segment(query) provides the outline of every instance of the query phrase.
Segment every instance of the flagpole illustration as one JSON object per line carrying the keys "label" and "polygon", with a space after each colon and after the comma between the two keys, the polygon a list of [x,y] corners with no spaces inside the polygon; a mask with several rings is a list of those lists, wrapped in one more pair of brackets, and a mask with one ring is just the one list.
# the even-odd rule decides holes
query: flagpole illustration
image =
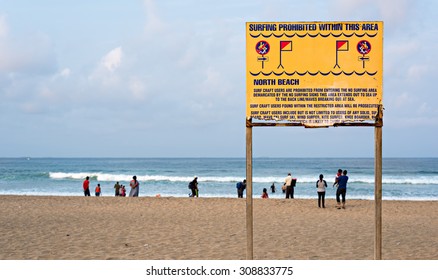
{"label": "flagpole illustration", "polygon": [[292,51],[292,41],[280,41],[280,57],[279,62],[280,60],[279,67],[278,65],[277,69],[281,67],[282,68],[284,69],[284,66],[282,64],[282,52],[285,51]]}
{"label": "flagpole illustration", "polygon": [[341,51],[348,51],[349,49],[349,41],[347,40],[337,40],[336,43],[336,63],[334,67],[332,68],[336,68],[336,67],[340,68],[339,64],[338,63],[338,52]]}

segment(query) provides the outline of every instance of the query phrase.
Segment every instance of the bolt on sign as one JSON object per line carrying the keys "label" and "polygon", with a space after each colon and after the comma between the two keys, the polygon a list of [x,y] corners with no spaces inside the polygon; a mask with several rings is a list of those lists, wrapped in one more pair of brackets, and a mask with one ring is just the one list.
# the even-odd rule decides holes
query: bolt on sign
{"label": "bolt on sign", "polygon": [[379,106],[382,105],[383,53],[383,22],[248,22],[246,26],[246,72],[247,92],[246,117],[266,121],[299,123],[309,127],[331,126],[344,123],[358,123],[375,121]]}

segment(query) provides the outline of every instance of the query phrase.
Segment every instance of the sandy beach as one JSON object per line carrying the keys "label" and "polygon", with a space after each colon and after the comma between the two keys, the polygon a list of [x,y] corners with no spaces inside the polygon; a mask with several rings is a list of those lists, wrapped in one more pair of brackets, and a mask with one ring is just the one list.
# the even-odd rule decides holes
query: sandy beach
{"label": "sandy beach", "polygon": [[[217,260],[246,258],[246,199],[226,198],[165,198],[145,197],[135,198],[107,197],[14,196],[0,196],[0,235],[0,260],[42,259],[49,260],[99,260],[116,259],[129,260],[154,259],[172,260],[208,259]],[[326,200],[326,209],[318,208],[316,200],[255,199],[254,204],[254,259],[339,260],[369,260],[374,258],[374,202],[365,200],[347,200],[346,209],[335,209],[335,200]],[[438,203],[434,201],[383,201],[383,241],[382,258],[388,260],[438,260]]]}

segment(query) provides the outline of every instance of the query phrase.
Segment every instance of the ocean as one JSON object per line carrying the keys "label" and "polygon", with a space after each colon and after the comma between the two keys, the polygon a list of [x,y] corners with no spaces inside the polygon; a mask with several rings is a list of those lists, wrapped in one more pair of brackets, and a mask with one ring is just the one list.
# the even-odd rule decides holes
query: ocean
{"label": "ocean", "polygon": [[[129,182],[135,174],[140,182],[140,196],[187,197],[189,193],[188,184],[194,176],[198,177],[200,197],[237,197],[236,183],[246,178],[246,158],[240,158],[0,158],[0,195],[38,195],[61,196],[83,196],[82,183],[86,176],[90,176],[90,188],[93,196],[96,184],[101,183],[103,196],[114,196],[114,185],[117,180],[126,186],[129,193]],[[267,188],[270,198],[284,198],[280,188],[288,172],[292,172],[292,177],[297,178],[297,184],[295,190],[295,198],[310,199],[316,197],[315,184],[321,173],[328,184],[326,198],[335,198],[335,188],[332,187],[336,173],[339,168],[348,170],[349,179],[348,184],[347,199],[374,199],[374,158],[253,158],[253,198],[261,197],[263,187]],[[383,200],[438,200],[438,158],[383,158],[383,181],[382,190]],[[271,194],[270,187],[274,183],[277,191]]]}

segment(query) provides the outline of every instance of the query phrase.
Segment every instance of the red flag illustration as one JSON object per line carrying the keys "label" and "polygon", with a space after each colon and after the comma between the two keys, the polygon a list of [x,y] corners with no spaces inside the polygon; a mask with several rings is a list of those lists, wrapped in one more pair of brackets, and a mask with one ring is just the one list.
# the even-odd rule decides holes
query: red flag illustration
{"label": "red flag illustration", "polygon": [[292,41],[280,41],[280,51],[292,51]]}
{"label": "red flag illustration", "polygon": [[339,64],[338,63],[338,52],[343,51],[348,51],[349,49],[349,41],[347,40],[337,40],[336,43],[336,63],[334,67],[335,69],[336,67],[340,68]]}
{"label": "red flag illustration", "polygon": [[348,51],[349,43],[347,40],[339,40],[337,41],[336,42],[336,50],[339,51]]}
{"label": "red flag illustration", "polygon": [[292,41],[280,41],[280,63],[277,69],[281,67],[284,69],[283,65],[282,64],[282,52],[285,51],[292,51]]}

